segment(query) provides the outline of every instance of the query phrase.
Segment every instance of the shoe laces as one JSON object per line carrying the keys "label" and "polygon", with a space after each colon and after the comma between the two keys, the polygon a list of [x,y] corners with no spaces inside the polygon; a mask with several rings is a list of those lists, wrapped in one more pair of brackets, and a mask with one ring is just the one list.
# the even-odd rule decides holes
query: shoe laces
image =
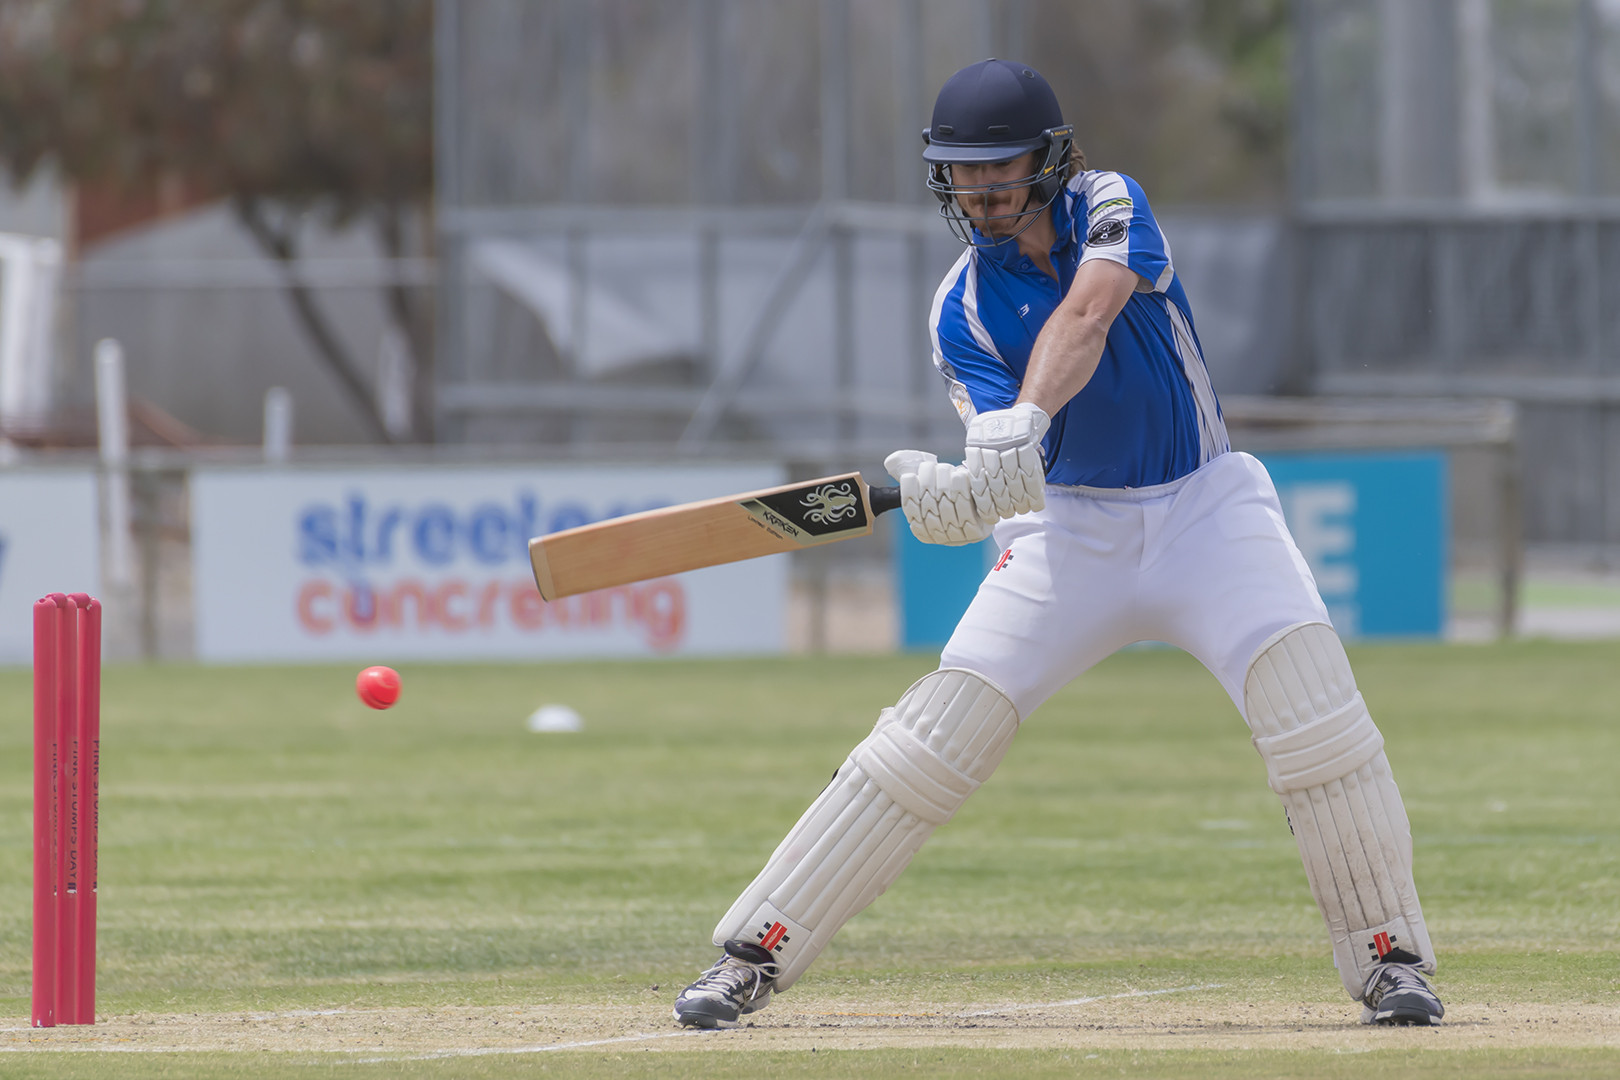
{"label": "shoe laces", "polygon": [[1392,993],[1405,992],[1416,992],[1432,997],[1434,992],[1427,982],[1413,965],[1386,963],[1378,966],[1369,976],[1363,997],[1367,1004],[1374,1006],[1385,997]]}
{"label": "shoe laces", "polygon": [[716,991],[732,997],[744,997],[749,1001],[759,997],[769,981],[779,976],[781,972],[780,964],[772,961],[757,964],[726,953],[693,984],[692,988]]}

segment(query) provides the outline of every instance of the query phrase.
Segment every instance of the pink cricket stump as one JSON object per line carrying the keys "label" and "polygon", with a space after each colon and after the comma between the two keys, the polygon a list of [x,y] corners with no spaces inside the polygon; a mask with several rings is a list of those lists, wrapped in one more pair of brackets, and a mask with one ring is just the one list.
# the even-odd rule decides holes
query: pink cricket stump
{"label": "pink cricket stump", "polygon": [[53,593],[34,605],[34,909],[32,1024],[36,1027],[94,1023],[97,850],[99,815],[99,726],[101,606],[89,595]]}

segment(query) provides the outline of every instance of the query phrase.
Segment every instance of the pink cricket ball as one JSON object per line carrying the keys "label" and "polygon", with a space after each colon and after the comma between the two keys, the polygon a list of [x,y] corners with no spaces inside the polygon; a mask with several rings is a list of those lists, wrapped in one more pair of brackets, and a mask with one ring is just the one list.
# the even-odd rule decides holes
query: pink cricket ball
{"label": "pink cricket ball", "polygon": [[373,709],[387,709],[396,703],[401,693],[401,681],[397,672],[388,666],[371,666],[360,672],[356,681],[356,690],[361,701]]}

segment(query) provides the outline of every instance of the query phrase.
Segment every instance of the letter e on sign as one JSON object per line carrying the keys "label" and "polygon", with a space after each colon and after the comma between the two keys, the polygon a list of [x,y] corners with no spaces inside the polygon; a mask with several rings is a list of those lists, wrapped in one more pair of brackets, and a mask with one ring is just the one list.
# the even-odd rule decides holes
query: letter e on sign
{"label": "letter e on sign", "polygon": [[1289,486],[1281,494],[1287,522],[1297,545],[1310,567],[1324,598],[1352,599],[1359,585],[1358,569],[1354,562],[1356,540],[1353,520],[1357,499],[1354,485],[1347,482],[1304,482]]}

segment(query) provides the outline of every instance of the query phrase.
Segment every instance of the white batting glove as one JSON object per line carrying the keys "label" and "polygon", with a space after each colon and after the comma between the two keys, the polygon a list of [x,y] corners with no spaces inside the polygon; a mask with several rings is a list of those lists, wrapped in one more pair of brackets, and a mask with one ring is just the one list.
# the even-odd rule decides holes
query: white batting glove
{"label": "white batting glove", "polygon": [[971,476],[972,490],[979,504],[992,506],[998,516],[1004,518],[1043,508],[1045,479],[1041,442],[1052,422],[1046,413],[1033,404],[1025,402],[1006,409],[976,415],[968,425],[964,465]]}
{"label": "white batting glove", "polygon": [[925,543],[960,545],[975,543],[988,537],[997,518],[987,505],[982,513],[973,495],[969,473],[965,467],[940,463],[933,454],[915,450],[900,450],[885,458],[884,466],[899,483],[901,494],[901,507],[914,535]]}

